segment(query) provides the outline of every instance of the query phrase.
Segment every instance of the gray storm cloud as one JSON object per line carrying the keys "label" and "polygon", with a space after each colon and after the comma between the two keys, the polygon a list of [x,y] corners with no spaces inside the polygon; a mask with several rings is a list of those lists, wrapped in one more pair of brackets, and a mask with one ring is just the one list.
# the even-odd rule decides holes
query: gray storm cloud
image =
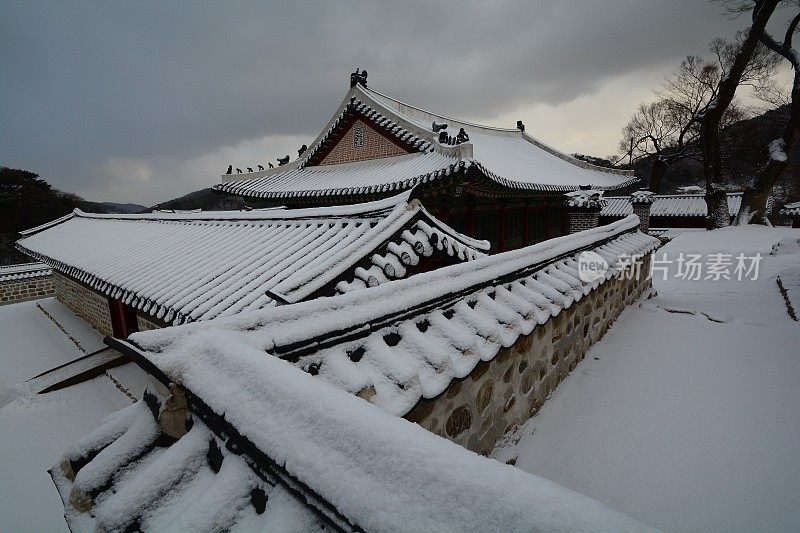
{"label": "gray storm cloud", "polygon": [[[230,161],[263,162],[294,150],[315,136],[348,87],[348,73],[356,66],[369,68],[371,85],[402,99],[452,115],[490,122],[545,106],[553,116],[560,108],[569,119],[548,122],[534,133],[570,144],[561,148],[580,151],[569,139],[580,139],[581,117],[610,127],[598,130],[591,148],[613,151],[620,126],[639,101],[613,101],[641,96],[687,53],[701,53],[714,35],[730,35],[745,22],[724,17],[719,6],[695,0],[673,1],[604,0],[549,3],[517,2],[329,2],[204,4],[191,2],[149,3],[4,2],[0,4],[0,122],[0,165],[33,169],[58,187],[93,199],[153,203],[215,183],[219,172]],[[585,112],[570,111],[569,104],[578,100]],[[603,90],[617,83],[627,90]]]}

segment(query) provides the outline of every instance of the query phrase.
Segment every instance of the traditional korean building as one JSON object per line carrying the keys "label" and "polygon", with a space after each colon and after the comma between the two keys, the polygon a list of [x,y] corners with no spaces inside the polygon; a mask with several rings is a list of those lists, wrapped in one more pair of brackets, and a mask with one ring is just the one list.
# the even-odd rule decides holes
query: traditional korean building
{"label": "traditional korean building", "polygon": [[[485,457],[499,437],[531,417],[555,388],[579,363],[627,305],[650,293],[650,277],[637,274],[632,258],[640,258],[643,273],[659,240],[639,232],[639,219],[633,217],[528,247],[441,268],[363,290],[133,335],[127,340],[107,339],[107,343],[126,355],[153,378],[142,400],[108,419],[104,425],[71,448],[50,471],[65,506],[65,516],[72,531],[319,531],[441,531],[445,530],[550,531],[645,531],[646,527],[554,483]],[[590,251],[609,266],[590,278],[580,275],[581,254]]]}
{"label": "traditional korean building", "polygon": [[516,248],[568,233],[563,194],[583,188],[605,191],[625,189],[637,181],[632,172],[594,166],[560,152],[529,135],[521,121],[511,129],[484,126],[447,117],[400,101],[367,86],[366,72],[351,75],[351,87],[323,130],[307,149],[300,149],[298,159],[281,158],[279,166],[254,172],[224,174],[217,190],[246,197],[259,205],[314,206],[370,201],[416,187],[415,194],[434,215],[457,230],[491,242],[493,253]]}
{"label": "traditional korean building", "polygon": [[131,214],[89,214],[77,210],[70,215],[24,232],[16,247],[52,269],[56,298],[104,334],[124,338],[136,331],[232,315],[236,313],[344,293],[462,261],[470,261],[487,254],[489,244],[458,233],[433,216],[407,192],[370,203],[320,208],[237,211]]}

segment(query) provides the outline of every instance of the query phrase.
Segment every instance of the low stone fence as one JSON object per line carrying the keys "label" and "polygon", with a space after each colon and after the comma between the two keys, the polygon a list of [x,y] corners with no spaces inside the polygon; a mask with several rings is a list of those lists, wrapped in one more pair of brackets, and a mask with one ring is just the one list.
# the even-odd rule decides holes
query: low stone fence
{"label": "low stone fence", "polygon": [[51,296],[55,293],[51,268],[43,263],[18,264],[0,267],[0,305],[4,305],[18,302],[43,298]]}
{"label": "low stone fence", "polygon": [[642,276],[620,276],[606,281],[586,296],[545,323],[538,326],[528,335],[520,337],[514,345],[502,349],[492,360],[479,363],[470,375],[452,382],[445,392],[433,399],[423,399],[404,417],[477,453],[489,454],[501,436],[514,429],[536,414],[550,394],[587,354],[589,350],[605,333],[624,309],[652,287],[648,275],[651,255],[646,255],[641,262]]}
{"label": "low stone fence", "polygon": [[[64,305],[77,315],[81,317],[97,330],[104,335],[113,336],[113,329],[108,297],[89,287],[63,274],[57,272],[53,274],[56,298]],[[163,327],[152,318],[137,312],[137,330],[142,331]]]}

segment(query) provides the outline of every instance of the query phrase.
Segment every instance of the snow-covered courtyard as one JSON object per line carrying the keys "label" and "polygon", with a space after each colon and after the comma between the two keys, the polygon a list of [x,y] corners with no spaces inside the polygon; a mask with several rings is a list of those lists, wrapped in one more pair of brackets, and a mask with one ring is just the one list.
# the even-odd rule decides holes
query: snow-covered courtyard
{"label": "snow-covered courtyard", "polygon": [[[102,337],[89,326],[53,299],[20,303],[0,307],[0,532],[38,532],[67,531],[62,503],[47,471],[58,460],[64,449],[99,426],[105,416],[131,404],[132,400],[105,374],[86,382],[44,395],[33,395],[25,381],[42,372],[83,355],[103,346]],[[126,365],[113,371],[118,375],[135,371]],[[63,330],[44,311],[59,321]]]}
{"label": "snow-covered courtyard", "polygon": [[[758,281],[686,281],[675,279],[676,265],[665,277],[658,272],[653,283],[659,295],[629,308],[546,402],[541,411],[513,436],[515,441],[496,448],[493,456],[504,461],[516,458],[516,466],[585,494],[658,528],[681,531],[784,531],[797,529],[800,517],[800,324],[791,319],[775,278],[800,265],[799,230],[747,227],[683,233],[655,253],[675,259],[681,253],[763,254]],[[774,256],[770,254],[773,244],[783,239]]]}

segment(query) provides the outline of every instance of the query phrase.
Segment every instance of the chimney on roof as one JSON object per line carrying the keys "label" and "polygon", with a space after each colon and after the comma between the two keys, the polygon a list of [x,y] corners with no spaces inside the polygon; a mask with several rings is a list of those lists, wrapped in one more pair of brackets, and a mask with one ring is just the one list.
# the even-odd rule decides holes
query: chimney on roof
{"label": "chimney on roof", "polygon": [[525,126],[522,120],[518,120],[516,125],[517,129],[524,133],[525,130]]}

